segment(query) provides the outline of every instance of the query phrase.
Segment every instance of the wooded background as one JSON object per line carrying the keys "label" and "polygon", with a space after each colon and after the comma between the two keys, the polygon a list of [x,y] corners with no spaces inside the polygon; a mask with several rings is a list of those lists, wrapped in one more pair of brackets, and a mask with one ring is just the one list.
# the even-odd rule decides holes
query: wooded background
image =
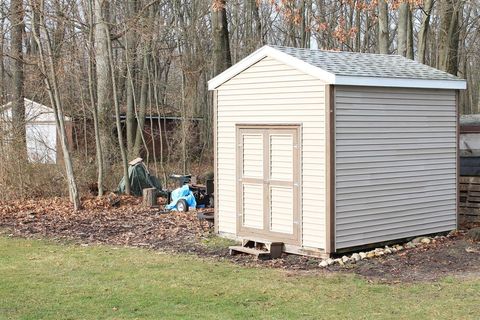
{"label": "wooded background", "polygon": [[[97,179],[100,195],[104,187],[111,190],[119,174],[126,174],[128,160],[140,155],[146,156],[159,177],[165,177],[169,169],[186,172],[212,166],[212,100],[207,88],[207,81],[261,46],[267,44],[329,50],[337,50],[402,55],[467,79],[468,89],[460,94],[461,113],[480,113],[480,0],[367,0],[142,0],[4,0],[0,5],[0,55],[0,105],[13,101],[12,135],[15,142],[8,152],[4,151],[1,162],[10,161],[0,172],[0,186],[12,189],[12,194],[25,196],[27,188],[39,190],[58,180],[67,181],[66,185],[75,207],[80,207],[78,183],[82,191],[91,179]],[[42,182],[34,182],[45,169],[31,168],[25,160],[25,122],[24,97],[46,104],[54,108],[63,156],[63,172],[56,178],[41,176]],[[164,138],[160,123],[150,122],[151,130],[160,138],[154,148],[166,148],[161,141],[167,141],[170,152],[150,155],[146,147],[145,114],[174,114],[183,119],[174,134]],[[68,146],[63,115],[74,118],[76,146]],[[26,172],[20,182],[13,177],[20,172]],[[189,119],[195,118],[202,119],[195,126]]]}

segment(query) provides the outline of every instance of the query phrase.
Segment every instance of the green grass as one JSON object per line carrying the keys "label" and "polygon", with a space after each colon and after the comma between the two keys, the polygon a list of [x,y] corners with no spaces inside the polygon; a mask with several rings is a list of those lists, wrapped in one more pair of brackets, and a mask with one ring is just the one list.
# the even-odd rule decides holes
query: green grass
{"label": "green grass", "polygon": [[217,236],[213,234],[209,236],[202,240],[202,244],[208,249],[213,250],[217,250],[226,248],[233,245],[239,245],[236,241],[229,239]]}
{"label": "green grass", "polygon": [[167,254],[132,248],[117,248],[106,246],[85,247],[68,244],[62,245],[46,241],[15,239],[0,236],[0,319],[242,319],[287,319],[292,318],[310,319],[333,318],[350,319],[455,319],[479,318],[480,279],[462,281],[455,279],[446,279],[438,283],[427,283],[392,285],[371,283],[351,275],[293,275],[284,271],[261,268],[246,268],[228,263],[201,259],[191,256]]}

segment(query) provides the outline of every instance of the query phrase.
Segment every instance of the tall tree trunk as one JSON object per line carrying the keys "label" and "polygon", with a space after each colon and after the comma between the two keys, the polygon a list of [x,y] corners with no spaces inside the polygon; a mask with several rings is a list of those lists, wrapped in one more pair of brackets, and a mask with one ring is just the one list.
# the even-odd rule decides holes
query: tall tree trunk
{"label": "tall tree trunk", "polygon": [[311,35],[310,28],[310,15],[312,8],[312,4],[311,0],[302,0],[301,3],[300,9],[301,15],[301,44],[300,44],[302,48],[310,48],[310,39]]}
{"label": "tall tree trunk", "polygon": [[[140,86],[140,97],[139,106],[135,113],[137,120],[137,127],[133,149],[133,156],[140,156],[141,148],[143,144],[144,147],[147,154],[147,159],[149,155],[149,151],[145,141],[144,132],[145,119],[148,101],[151,93],[149,89],[149,66],[151,58],[152,45],[152,41],[153,41],[151,37],[147,37],[143,49],[143,64],[141,73]],[[149,9],[148,17],[147,21],[152,22],[154,21],[156,12],[154,7],[152,5]]]}
{"label": "tall tree trunk", "polygon": [[[127,106],[126,111],[126,132],[127,150],[130,157],[133,153],[133,148],[135,140],[136,125],[135,112],[135,91],[132,85],[135,74],[136,56],[135,58],[136,44],[136,34],[135,29],[130,27],[126,33],[126,48],[125,52],[126,54],[127,73],[126,82],[126,102]],[[128,0],[127,3],[128,16],[131,20],[136,15],[136,0]]]}
{"label": "tall tree trunk", "polygon": [[108,24],[103,24],[103,28],[99,31],[103,32],[107,43],[107,61],[109,65],[110,77],[110,83],[112,87],[113,99],[114,103],[117,137],[121,156],[123,169],[123,176],[125,184],[125,193],[129,195],[131,192],[130,182],[128,172],[128,160],[126,152],[124,145],[122,129],[120,115],[120,108],[118,100],[117,89],[116,85],[114,68],[113,53],[111,42],[110,33],[109,29]]}
{"label": "tall tree trunk", "polygon": [[[357,0],[354,7],[355,11],[355,27],[356,31],[355,38],[355,42],[354,51],[359,52],[361,52],[361,11],[358,5],[358,0]],[[366,32],[368,32],[368,29],[366,29]]]}
{"label": "tall tree trunk", "polygon": [[214,76],[219,74],[231,66],[232,64],[229,40],[229,36],[227,16],[226,9],[225,0],[213,0],[212,11],[212,20],[213,38],[214,46],[213,50],[214,70]]}
{"label": "tall tree trunk", "polygon": [[[51,38],[43,17],[43,11],[34,12],[39,15],[40,28],[32,28],[37,45],[39,56],[40,68],[44,76],[44,81],[49,95],[50,101],[54,114],[57,130],[60,137],[60,143],[61,145],[69,190],[70,199],[73,204],[75,212],[81,209],[81,204],[80,197],[77,186],[74,173],[72,160],[70,155],[65,124],[64,119],[63,106],[61,102],[57,78],[56,63],[54,60],[54,54],[52,49]],[[48,58],[48,68],[39,34],[36,34],[36,30],[41,30],[42,28],[46,37],[45,42]],[[44,8],[44,4],[42,0],[38,9]]]}
{"label": "tall tree trunk", "polygon": [[[4,62],[5,58],[4,49],[4,42],[3,40],[5,36],[5,26],[4,28],[5,20],[5,15],[0,16],[0,40],[1,38],[0,45],[0,104],[2,105],[6,103],[5,98],[6,92],[5,71],[5,67]],[[0,5],[0,9],[4,10],[3,9],[3,5]]]}
{"label": "tall tree trunk", "polygon": [[379,0],[378,3],[378,47],[379,53],[384,54],[389,54],[389,33],[388,4],[386,0]]}
{"label": "tall tree trunk", "polygon": [[420,29],[418,33],[418,39],[417,60],[422,63],[426,64],[426,52],[430,22],[431,15],[435,0],[425,0],[424,2],[422,23]]}
{"label": "tall tree trunk", "polygon": [[398,31],[397,36],[397,54],[401,55],[406,57],[407,53],[407,41],[408,19],[408,2],[402,2],[398,10],[398,16],[399,14],[397,30]]}
{"label": "tall tree trunk", "polygon": [[246,22],[246,28],[245,41],[249,44],[248,51],[251,51],[259,46],[264,44],[264,41],[262,33],[262,25],[258,6],[259,4],[257,0],[245,0],[246,14],[247,19]]}
{"label": "tall tree trunk", "polygon": [[104,30],[107,26],[106,16],[106,12],[109,4],[107,0],[95,0],[94,12],[95,14],[95,52],[97,83],[97,97],[100,140],[104,153],[104,162],[103,166],[107,173],[112,159],[107,156],[114,154],[113,142],[114,140],[113,134],[112,111],[112,88],[108,55],[107,35]]}
{"label": "tall tree trunk", "polygon": [[90,58],[88,62],[88,85],[91,109],[93,115],[94,129],[95,143],[96,149],[97,169],[98,173],[97,178],[98,196],[103,196],[104,192],[103,188],[104,180],[104,169],[103,150],[100,138],[97,104],[95,103],[94,84],[93,69],[94,51],[94,25],[93,0],[88,0],[89,10],[89,16],[90,28],[89,32]]}
{"label": "tall tree trunk", "polygon": [[12,26],[11,35],[11,52],[10,54],[13,59],[12,64],[12,122],[14,138],[14,146],[20,160],[27,160],[26,134],[25,125],[25,113],[24,90],[24,73],[23,50],[24,16],[23,0],[10,0],[10,6],[11,22]]}
{"label": "tall tree trunk", "polygon": [[148,44],[144,51],[143,60],[143,64],[141,77],[140,92],[140,99],[139,106],[136,113],[137,119],[137,128],[135,137],[135,141],[133,149],[133,156],[140,156],[141,148],[144,141],[144,135],[143,137],[147,104],[147,98],[149,94],[148,87],[148,68],[150,51],[150,47]]}
{"label": "tall tree trunk", "polygon": [[441,5],[440,41],[439,60],[439,68],[449,73],[456,75],[458,70],[458,53],[459,31],[459,14],[462,9],[462,0],[442,0]]}
{"label": "tall tree trunk", "polygon": [[407,30],[406,57],[413,60],[414,58],[414,48],[413,21],[413,17],[412,10],[409,5],[408,7],[408,11]]}

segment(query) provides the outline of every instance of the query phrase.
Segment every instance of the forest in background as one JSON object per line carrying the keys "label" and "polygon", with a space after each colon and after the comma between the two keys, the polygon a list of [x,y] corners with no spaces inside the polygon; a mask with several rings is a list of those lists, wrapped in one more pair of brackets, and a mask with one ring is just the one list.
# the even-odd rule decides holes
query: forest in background
{"label": "forest in background", "polygon": [[[258,48],[266,44],[328,50],[337,50],[402,55],[467,79],[468,89],[460,95],[460,111],[465,114],[480,112],[480,0],[342,0],[118,0],[4,0],[0,5],[0,105],[13,101],[12,128],[0,137],[3,141],[6,136],[15,143],[1,144],[0,186],[4,192],[1,198],[39,196],[68,193],[76,209],[81,207],[79,195],[95,180],[101,195],[105,189],[112,190],[120,177],[126,175],[128,160],[147,153],[148,161],[154,166],[154,174],[164,178],[170,171],[187,172],[212,166],[212,99],[207,89],[207,81]],[[55,112],[63,159],[60,166],[49,168],[27,163],[25,151],[25,118],[24,97],[52,106]],[[183,119],[175,133],[165,137],[171,151],[158,157],[148,154],[145,130],[145,114],[173,114]],[[77,148],[67,144],[64,114],[74,119]],[[161,125],[151,122],[152,132],[160,138],[156,148],[163,148]],[[198,125],[192,125],[192,118],[200,118]],[[198,141],[191,138],[192,134],[198,136]]]}

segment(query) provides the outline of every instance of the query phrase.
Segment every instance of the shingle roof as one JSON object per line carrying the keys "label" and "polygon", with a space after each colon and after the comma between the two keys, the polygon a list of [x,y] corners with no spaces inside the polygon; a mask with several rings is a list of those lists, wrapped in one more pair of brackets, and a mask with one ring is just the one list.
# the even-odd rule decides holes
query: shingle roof
{"label": "shingle roof", "polygon": [[458,77],[398,55],[393,55],[351,52],[344,52],[313,50],[308,49],[273,46],[272,47],[278,50],[319,68],[336,75],[362,77],[398,78],[409,79],[438,80],[460,80]]}
{"label": "shingle roof", "polygon": [[212,79],[208,83],[209,90],[213,90],[267,56],[323,81],[325,84],[337,85],[389,87],[447,89],[466,90],[466,81],[455,76],[398,55],[326,51],[274,46],[264,46]]}

